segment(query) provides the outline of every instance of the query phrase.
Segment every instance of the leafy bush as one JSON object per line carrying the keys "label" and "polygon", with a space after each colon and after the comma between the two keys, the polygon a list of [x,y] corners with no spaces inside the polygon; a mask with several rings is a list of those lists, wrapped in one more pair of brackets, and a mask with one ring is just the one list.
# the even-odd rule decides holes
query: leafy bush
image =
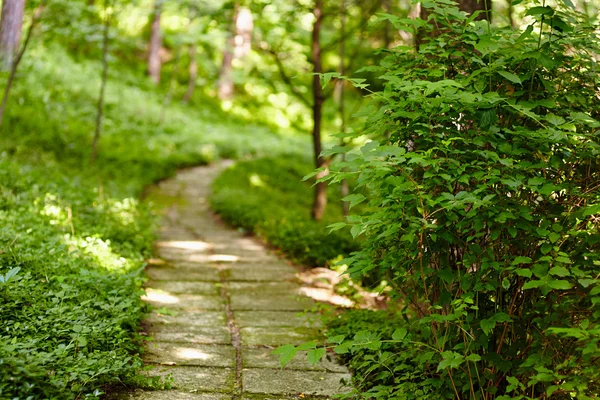
{"label": "leafy bush", "polygon": [[323,222],[317,223],[310,219],[310,210],[313,193],[309,183],[301,184],[301,178],[311,171],[311,165],[298,156],[288,155],[277,158],[264,158],[248,161],[242,161],[225,171],[214,181],[211,202],[212,208],[227,222],[235,226],[257,234],[297,262],[311,266],[322,266],[340,255],[346,255],[357,248],[356,244],[345,235],[339,232],[328,235],[325,225],[341,220],[341,202],[332,189],[329,195],[331,203]]}
{"label": "leafy bush", "polygon": [[[573,10],[565,7],[532,7],[526,12],[535,21],[523,31],[491,28],[485,21],[472,21],[447,1],[423,2],[431,11],[429,23],[389,18],[398,29],[417,30],[424,37],[418,50],[394,49],[376,70],[386,82],[385,90],[375,94],[368,129],[374,139],[359,151],[348,151],[348,162],[338,164],[336,177],[357,176],[358,186],[369,190],[369,210],[353,220],[353,233],[366,236],[365,250],[348,260],[355,276],[374,271],[389,282],[411,325],[387,339],[401,343],[409,353],[401,362],[410,362],[420,374],[407,381],[403,370],[393,371],[394,383],[372,389],[386,392],[384,399],[426,399],[414,389],[417,381],[421,391],[445,398],[508,399],[552,398],[557,399],[592,399],[600,395],[600,284],[600,142],[598,98],[599,72],[595,57],[600,51],[597,31]],[[383,344],[375,339],[369,346],[374,350]],[[361,337],[352,339],[349,346],[359,345]],[[378,397],[367,392],[362,398]],[[349,351],[346,344],[336,350]]]}

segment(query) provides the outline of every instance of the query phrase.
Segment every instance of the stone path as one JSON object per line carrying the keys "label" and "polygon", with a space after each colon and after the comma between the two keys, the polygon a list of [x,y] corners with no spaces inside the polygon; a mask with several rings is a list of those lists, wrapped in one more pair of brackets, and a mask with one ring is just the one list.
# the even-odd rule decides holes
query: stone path
{"label": "stone path", "polygon": [[173,179],[162,182],[150,195],[155,202],[167,205],[157,248],[160,259],[152,260],[147,271],[150,278],[145,299],[156,308],[145,322],[147,333],[155,339],[146,346],[145,362],[154,366],[149,375],[172,376],[173,391],[139,391],[119,396],[126,399],[277,400],[298,398],[309,399],[325,399],[344,390],[340,380],[350,380],[347,372],[341,365],[325,360],[313,368],[303,359],[296,359],[284,370],[279,367],[278,357],[270,354],[277,345],[302,342],[315,338],[319,320],[316,315],[300,316],[300,312],[314,305],[312,300],[302,296],[303,290],[296,278],[297,270],[270,253],[258,242],[218,222],[210,212],[207,199],[212,181],[218,174],[223,165],[189,169],[181,172]]}

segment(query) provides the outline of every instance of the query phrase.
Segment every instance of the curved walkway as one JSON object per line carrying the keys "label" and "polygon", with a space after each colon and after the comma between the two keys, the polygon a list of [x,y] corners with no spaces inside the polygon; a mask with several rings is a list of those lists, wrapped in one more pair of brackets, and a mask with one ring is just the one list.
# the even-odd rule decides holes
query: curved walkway
{"label": "curved walkway", "polygon": [[146,347],[145,362],[154,366],[149,375],[172,376],[172,391],[140,391],[124,396],[137,399],[261,400],[301,399],[324,399],[342,391],[341,380],[350,380],[346,369],[326,359],[313,368],[303,359],[294,360],[284,370],[279,367],[278,357],[271,354],[273,348],[286,343],[299,343],[315,338],[319,320],[315,314],[298,314],[314,305],[312,300],[302,296],[302,288],[296,277],[297,270],[270,253],[258,242],[218,222],[209,209],[208,198],[212,181],[225,165],[195,168],[182,171],[174,178],[163,182],[149,194],[155,202],[166,206],[157,249],[160,259],[152,260],[147,270],[150,280],[145,299],[156,308],[145,322],[146,330],[153,339]]}

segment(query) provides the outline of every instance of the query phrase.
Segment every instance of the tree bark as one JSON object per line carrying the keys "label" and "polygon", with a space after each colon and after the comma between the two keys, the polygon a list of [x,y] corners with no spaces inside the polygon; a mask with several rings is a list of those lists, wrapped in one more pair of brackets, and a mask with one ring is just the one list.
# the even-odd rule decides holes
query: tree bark
{"label": "tree bark", "polygon": [[[385,22],[384,39],[384,46],[386,49],[390,48],[392,32],[392,26],[389,20]],[[382,7],[385,13],[390,14],[392,13],[392,8],[391,1],[389,0],[382,0]],[[344,0],[342,0],[343,3]]]}
{"label": "tree bark", "polygon": [[95,130],[92,146],[92,152],[90,161],[93,165],[97,159],[98,151],[98,145],[102,129],[104,106],[105,94],[108,75],[108,62],[109,40],[109,30],[111,21],[111,17],[108,13],[109,3],[110,0],[105,0],[104,6],[105,12],[105,17],[103,33],[102,65],[101,83],[97,107]]}
{"label": "tree bark", "polygon": [[[340,60],[339,69],[340,76],[345,76],[346,40],[346,0],[340,0],[340,38],[339,56]],[[338,109],[340,116],[340,131],[343,135],[346,131],[345,98],[345,80],[339,79],[336,83],[338,102]],[[341,194],[343,198],[349,195],[349,188],[347,179],[343,179],[341,182]],[[349,203],[345,201],[342,201],[342,211],[344,216],[349,216]],[[389,45],[388,28],[386,24],[386,49]],[[342,161],[345,161],[345,153],[342,156]],[[342,139],[342,146],[344,143],[344,139]],[[389,9],[385,11],[389,13]]]}
{"label": "tree bark", "polygon": [[160,26],[162,7],[162,0],[155,0],[154,8],[151,25],[151,34],[149,43],[148,64],[148,74],[154,83],[158,84],[160,82],[161,64],[160,52],[162,47],[162,38]]}
{"label": "tree bark", "polygon": [[23,56],[26,51],[34,29],[38,22],[42,11],[45,5],[45,0],[42,0],[37,8],[34,12],[31,23],[26,35],[25,40],[10,67],[10,73],[5,88],[2,100],[0,106],[0,126],[2,125],[4,113],[6,108],[10,91],[15,78],[18,66]]}
{"label": "tree bark", "polygon": [[190,101],[194,91],[197,78],[198,68],[196,56],[196,44],[191,44],[189,50],[190,63],[189,66],[189,81],[187,90],[184,96],[183,102],[187,104]]}
{"label": "tree bark", "polygon": [[219,75],[218,88],[218,98],[223,101],[230,100],[233,96],[234,92],[233,71],[233,65],[235,44],[236,32],[236,25],[239,5],[235,2],[232,23],[231,22],[230,36],[227,41],[223,54],[223,59]]}
{"label": "tree bark", "polygon": [[492,0],[459,0],[459,9],[466,12],[470,15],[477,11],[484,11],[476,17],[475,20],[491,20]]}
{"label": "tree bark", "polygon": [[21,37],[24,13],[25,0],[4,0],[2,6],[2,13],[0,23],[0,46],[1,68],[6,71],[11,69],[17,55],[19,49]]}
{"label": "tree bark", "polygon": [[[321,135],[322,113],[322,109],[324,98],[321,86],[320,75],[322,72],[322,65],[320,35],[323,17],[323,0],[315,0],[315,5],[313,12],[315,19],[312,34],[312,46],[313,80],[312,84],[313,94],[313,131],[312,133],[315,165],[317,169],[325,169],[316,175],[317,180],[324,177],[328,174],[328,163],[326,159],[321,156],[322,148]],[[311,214],[314,220],[321,220],[325,211],[327,203],[327,184],[323,182],[315,184],[314,200]]]}

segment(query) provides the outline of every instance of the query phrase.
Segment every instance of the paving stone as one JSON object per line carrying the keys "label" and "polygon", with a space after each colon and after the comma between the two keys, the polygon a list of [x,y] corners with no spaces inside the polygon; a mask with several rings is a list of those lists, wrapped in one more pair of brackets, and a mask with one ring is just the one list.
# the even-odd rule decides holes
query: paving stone
{"label": "paving stone", "polygon": [[211,393],[196,393],[171,390],[159,391],[152,391],[136,390],[138,391],[127,393],[122,393],[109,396],[107,400],[231,400],[231,394]]}
{"label": "paving stone", "polygon": [[149,342],[146,347],[146,351],[143,357],[145,362],[169,365],[185,365],[211,367],[235,367],[236,352],[234,347],[230,346],[216,345],[206,345],[160,342]]}
{"label": "paving stone", "polygon": [[190,282],[184,281],[150,281],[145,285],[147,288],[158,289],[171,294],[186,294],[209,295],[215,295],[219,294],[218,288],[215,283],[194,281]]}
{"label": "paving stone", "polygon": [[227,325],[225,312],[208,311],[204,312],[175,312],[175,315],[160,314],[155,311],[148,316],[145,321],[151,326],[157,324],[170,324],[207,327],[223,327]]}
{"label": "paving stone", "polygon": [[[243,348],[243,364],[244,368],[268,368],[275,369],[280,368],[279,356],[272,353],[274,349],[262,348]],[[299,352],[297,356],[289,363],[285,367],[286,370],[325,371],[342,373],[346,372],[346,368],[333,359],[329,359],[325,357],[318,363],[314,366],[307,361],[306,356],[306,352]]]}
{"label": "paving stone", "polygon": [[146,268],[146,273],[151,280],[156,281],[219,281],[219,272],[217,266],[206,266],[185,264],[187,265],[183,266],[178,265],[171,267],[172,266],[150,267]]}
{"label": "paving stone", "polygon": [[158,342],[186,343],[203,344],[231,344],[231,338],[229,328],[225,327],[215,327],[211,328],[204,327],[192,326],[185,324],[158,324],[148,327],[148,335]]}
{"label": "paving stone", "polygon": [[293,296],[301,293],[299,284],[292,282],[239,282],[229,281],[224,284],[228,293],[232,295],[237,294],[262,294],[267,293],[275,295],[286,295]]}
{"label": "paving stone", "polygon": [[317,315],[309,313],[305,315],[298,315],[301,313],[288,311],[239,311],[234,313],[236,321],[240,327],[309,327],[311,326],[316,327],[320,326],[320,320]]}
{"label": "paving stone", "polygon": [[327,396],[332,396],[343,392],[348,391],[341,382],[342,379],[349,381],[351,375],[345,374],[324,372],[318,371],[302,371],[274,369],[243,369],[243,386],[245,391],[249,393],[291,395],[301,393],[306,395]]}
{"label": "paving stone", "polygon": [[173,294],[160,290],[149,288],[146,291],[146,295],[142,297],[143,300],[152,305],[158,308],[165,307],[171,310],[175,310],[180,312],[185,311],[210,311],[223,310],[225,306],[224,298],[214,295],[199,295],[177,294]]}
{"label": "paving stone", "polygon": [[246,346],[279,346],[287,344],[293,344],[297,345],[314,339],[320,336],[316,329],[308,328],[272,327],[246,327],[241,329],[242,344]]}
{"label": "paving stone", "polygon": [[227,279],[234,281],[293,281],[296,277],[296,270],[288,266],[280,264],[269,265],[259,264],[250,264],[245,262],[243,263],[237,263],[228,267]]}
{"label": "paving stone", "polygon": [[147,372],[148,376],[156,376],[167,377],[171,375],[173,382],[173,388],[189,392],[208,391],[222,392],[227,393],[233,391],[235,377],[235,373],[234,369],[230,368],[202,367],[180,366],[158,366]]}
{"label": "paving stone", "polygon": [[314,301],[305,297],[301,297],[296,295],[285,294],[281,295],[274,295],[268,292],[263,292],[259,294],[255,293],[243,294],[230,294],[231,306],[234,311],[255,311],[262,310],[285,311],[302,311],[311,308],[315,305]]}

